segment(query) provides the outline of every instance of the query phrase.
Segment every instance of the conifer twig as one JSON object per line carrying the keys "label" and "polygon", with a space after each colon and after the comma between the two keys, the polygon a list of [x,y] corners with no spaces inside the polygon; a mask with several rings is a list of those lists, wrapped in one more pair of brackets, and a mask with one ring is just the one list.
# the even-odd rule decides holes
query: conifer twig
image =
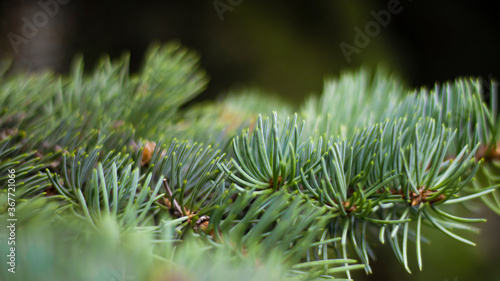
{"label": "conifer twig", "polygon": [[170,199],[168,200],[172,200],[173,205],[177,212],[181,215],[183,214],[182,210],[180,206],[175,199],[172,198],[173,194],[167,182],[167,181],[166,177],[163,181],[163,184],[165,188]]}

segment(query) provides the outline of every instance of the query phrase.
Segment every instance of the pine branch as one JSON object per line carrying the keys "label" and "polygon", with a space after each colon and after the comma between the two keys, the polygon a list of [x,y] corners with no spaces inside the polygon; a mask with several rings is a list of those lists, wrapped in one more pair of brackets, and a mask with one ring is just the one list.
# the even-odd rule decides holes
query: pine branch
{"label": "pine branch", "polygon": [[[160,261],[171,273],[182,274],[186,270],[198,276],[211,269],[210,278],[229,278],[228,267],[249,271],[248,280],[265,278],[307,280],[344,276],[351,279],[351,270],[364,268],[367,273],[371,273],[370,260],[375,256],[374,245],[388,242],[399,262],[410,273],[409,247],[415,246],[418,266],[422,269],[422,244],[427,228],[438,229],[449,237],[471,245],[475,243],[462,237],[462,232],[476,230],[471,225],[485,220],[458,216],[458,206],[480,201],[500,214],[500,160],[498,152],[500,136],[497,83],[493,81],[488,90],[480,79],[461,79],[427,90],[407,91],[398,79],[381,70],[373,74],[365,70],[343,75],[340,79],[327,81],[322,96],[309,98],[294,116],[292,106],[253,90],[230,95],[221,101],[180,110],[180,107],[205,88],[205,74],[199,67],[197,55],[174,43],[162,46],[154,45],[149,51],[142,71],[131,76],[128,70],[128,55],[114,62],[104,58],[92,73],[85,73],[82,59],[77,59],[70,76],[59,76],[49,73],[6,76],[7,65],[0,66],[0,145],[1,215],[6,214],[7,170],[13,168],[20,179],[16,192],[23,213],[20,221],[28,228],[40,233],[44,221],[56,224],[65,231],[52,230],[39,243],[63,237],[104,237],[113,246],[121,239],[137,235],[146,242],[126,242],[127,249],[149,249],[131,253],[113,248],[108,257],[127,254],[146,262],[130,267],[140,278],[151,278],[152,260]],[[71,249],[68,261],[85,272],[99,251],[86,250],[87,256],[76,262],[75,253],[87,247],[107,247],[86,239]],[[62,272],[53,272],[51,281],[72,279]],[[64,248],[55,247],[49,253],[58,260]],[[491,93],[490,107],[484,103],[485,90]],[[27,270],[21,278],[32,278],[36,273]],[[184,269],[175,269],[173,264],[180,264]],[[110,266],[109,261],[96,259]],[[28,233],[23,239],[33,239]]]}

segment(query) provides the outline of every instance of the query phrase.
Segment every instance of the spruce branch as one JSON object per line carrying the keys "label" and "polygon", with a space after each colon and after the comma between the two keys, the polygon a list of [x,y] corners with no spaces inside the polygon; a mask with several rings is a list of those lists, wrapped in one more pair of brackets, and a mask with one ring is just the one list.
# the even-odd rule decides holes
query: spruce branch
{"label": "spruce branch", "polygon": [[[335,277],[351,277],[351,270],[364,268],[369,274],[376,244],[388,244],[403,267],[410,273],[410,247],[414,246],[419,270],[423,267],[422,246],[428,228],[437,229],[449,237],[470,245],[475,244],[461,233],[477,231],[473,224],[485,221],[472,215],[459,215],[460,207],[480,202],[500,214],[500,167],[498,155],[500,124],[497,81],[487,85],[477,78],[462,78],[427,89],[407,90],[397,78],[382,70],[372,73],[365,70],[345,74],[339,79],[326,81],[323,94],[303,102],[296,115],[292,106],[261,94],[260,90],[241,91],[215,103],[207,103],[186,109],[180,108],[206,87],[205,73],[199,69],[198,56],[175,43],[151,46],[140,74],[130,74],[128,54],[113,62],[104,57],[93,71],[84,70],[82,58],[77,59],[70,74],[61,76],[50,73],[6,75],[5,67],[0,66],[0,180],[5,183],[8,169],[15,169],[20,182],[15,195],[21,200],[22,221],[29,229],[41,230],[38,219],[72,227],[61,232],[49,232],[45,238],[103,235],[111,246],[122,238],[137,236],[127,247],[144,249],[135,259],[161,261],[170,274],[189,270],[200,276],[212,268],[211,278],[222,278],[233,267],[276,279],[310,280]],[[132,267],[137,276],[144,277],[153,263],[144,262]],[[0,214],[5,215],[6,185],[2,185]],[[84,268],[97,255],[89,250],[89,258],[76,261]],[[70,249],[79,251],[94,243],[86,240]],[[127,252],[112,250],[109,259]],[[490,105],[485,104],[486,93],[491,94]],[[63,277],[56,272],[52,277],[56,280]],[[22,277],[31,278],[32,271]]]}

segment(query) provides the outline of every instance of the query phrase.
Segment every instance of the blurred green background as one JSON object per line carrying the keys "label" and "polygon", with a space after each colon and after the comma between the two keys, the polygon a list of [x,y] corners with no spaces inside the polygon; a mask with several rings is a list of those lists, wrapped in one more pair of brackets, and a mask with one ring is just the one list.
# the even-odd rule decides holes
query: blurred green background
{"label": "blurred green background", "polygon": [[[44,10],[38,0],[4,1],[0,5],[0,58],[13,57],[13,71],[38,71],[46,68],[63,73],[69,70],[74,55],[83,53],[87,67],[91,68],[104,53],[117,58],[125,51],[131,52],[131,72],[139,70],[146,49],[152,41],[168,41],[176,39],[186,46],[200,52],[202,66],[210,76],[209,86],[195,101],[214,99],[220,94],[235,88],[256,86],[284,97],[297,105],[308,95],[321,92],[324,79],[338,76],[343,70],[356,69],[362,66],[374,68],[381,63],[403,78],[409,87],[431,86],[436,82],[441,82],[461,76],[480,76],[487,79],[500,77],[499,32],[500,18],[492,3],[465,1],[448,2],[343,0],[339,1],[251,1],[247,0],[187,1],[97,1],[59,0],[45,22],[43,16],[37,19],[42,23],[33,34],[26,34],[25,19],[32,22],[36,14]],[[431,244],[424,246],[424,271],[419,273],[414,259],[413,275],[406,274],[388,247],[377,249],[378,258],[374,263],[374,274],[368,277],[361,272],[357,272],[357,280],[500,280],[500,218],[486,211],[481,213],[489,221],[481,226],[482,232],[471,239],[479,243],[476,248],[463,245],[439,233],[431,234]],[[355,46],[356,27],[362,30],[375,19],[370,11],[387,10],[388,4],[400,5],[400,13],[393,14],[386,27],[381,27],[366,45],[350,56],[349,63],[339,46],[343,42]]]}

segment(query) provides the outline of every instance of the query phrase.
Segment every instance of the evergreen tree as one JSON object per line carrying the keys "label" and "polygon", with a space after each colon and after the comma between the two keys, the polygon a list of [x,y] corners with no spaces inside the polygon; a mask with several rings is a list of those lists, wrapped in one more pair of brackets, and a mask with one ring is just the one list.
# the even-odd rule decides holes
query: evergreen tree
{"label": "evergreen tree", "polygon": [[[422,271],[421,245],[429,228],[438,229],[451,238],[473,245],[462,233],[476,229],[471,225],[485,220],[457,216],[464,208],[470,214],[472,204],[483,204],[500,215],[500,124],[496,81],[486,84],[481,79],[463,78],[427,89],[408,90],[398,78],[381,69],[373,73],[363,69],[326,82],[321,96],[309,98],[298,108],[257,89],[235,92],[216,102],[183,106],[205,88],[208,78],[199,67],[197,55],[175,43],[151,47],[140,74],[128,73],[128,55],[113,63],[105,57],[92,73],[85,74],[82,59],[77,59],[70,74],[62,76],[49,73],[7,75],[8,62],[0,66],[0,206],[1,222],[14,222],[15,229],[1,227],[1,280],[309,280],[335,278],[351,279],[351,270],[363,270],[371,274],[370,261],[376,253],[374,245],[389,244],[401,265],[410,273],[409,259],[415,258]],[[409,247],[415,248],[416,257],[409,257]],[[6,255],[15,252],[14,261]],[[483,99],[492,97],[488,106]]]}

